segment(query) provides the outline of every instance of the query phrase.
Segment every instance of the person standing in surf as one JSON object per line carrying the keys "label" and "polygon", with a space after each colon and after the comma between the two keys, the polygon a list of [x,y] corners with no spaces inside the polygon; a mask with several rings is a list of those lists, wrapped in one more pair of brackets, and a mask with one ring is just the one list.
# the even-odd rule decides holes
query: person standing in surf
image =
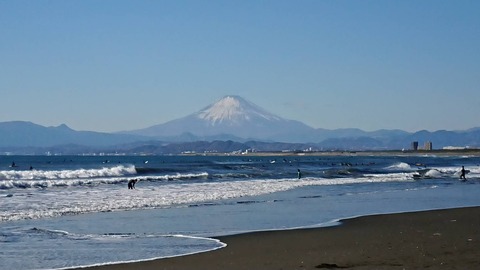
{"label": "person standing in surf", "polygon": [[128,183],[128,189],[135,189],[135,185],[138,180],[136,179],[131,179],[133,180],[129,180]]}
{"label": "person standing in surf", "polygon": [[464,168],[464,166],[462,166],[461,172],[460,179],[466,180],[465,173],[466,175],[466,172]]}

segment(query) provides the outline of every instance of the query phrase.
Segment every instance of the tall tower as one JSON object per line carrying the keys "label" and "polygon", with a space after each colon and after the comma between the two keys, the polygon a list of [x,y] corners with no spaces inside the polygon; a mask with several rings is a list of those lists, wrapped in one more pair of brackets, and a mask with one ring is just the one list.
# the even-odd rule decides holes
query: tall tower
{"label": "tall tower", "polygon": [[425,142],[425,144],[424,149],[427,150],[433,150],[433,146],[431,141],[429,141]]}
{"label": "tall tower", "polygon": [[413,141],[411,144],[411,150],[417,151],[418,149],[418,141]]}

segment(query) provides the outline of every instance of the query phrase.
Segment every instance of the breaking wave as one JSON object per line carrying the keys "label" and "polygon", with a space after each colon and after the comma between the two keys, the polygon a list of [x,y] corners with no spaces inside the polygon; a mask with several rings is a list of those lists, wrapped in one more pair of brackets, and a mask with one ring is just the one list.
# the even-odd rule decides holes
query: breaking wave
{"label": "breaking wave", "polygon": [[0,180],[36,180],[73,179],[78,179],[108,177],[117,177],[129,175],[133,175],[137,173],[134,166],[127,166],[119,165],[121,166],[110,167],[106,167],[98,169],[88,169],[66,170],[30,170],[26,171],[14,170],[10,170],[0,171]]}
{"label": "breaking wave", "polygon": [[147,181],[151,182],[162,181],[176,181],[196,179],[205,179],[209,177],[209,174],[205,172],[197,173],[179,174],[181,173],[159,176],[137,176],[130,173],[118,174],[118,177],[101,177],[101,174],[95,174],[96,177],[92,178],[78,178],[74,179],[66,178],[40,179],[35,179],[31,180],[29,179],[7,180],[0,180],[0,190],[11,189],[43,188],[62,187],[85,186],[97,186],[103,184],[125,184],[131,179],[137,179],[141,181]]}
{"label": "breaking wave", "polygon": [[406,171],[410,171],[414,170],[409,164],[402,162],[398,162],[400,163],[397,163],[387,167],[386,169],[389,170],[395,170]]}

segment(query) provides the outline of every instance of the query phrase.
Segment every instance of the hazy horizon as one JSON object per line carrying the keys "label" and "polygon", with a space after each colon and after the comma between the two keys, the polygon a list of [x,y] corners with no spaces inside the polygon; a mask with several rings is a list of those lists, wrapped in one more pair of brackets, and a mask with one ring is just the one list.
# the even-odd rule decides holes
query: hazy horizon
{"label": "hazy horizon", "polygon": [[[196,111],[184,116],[174,119],[168,120],[162,123],[158,123],[151,126],[147,126],[139,129],[149,128],[155,126],[164,124],[171,121],[197,114],[201,112],[205,112],[202,110],[210,107],[217,103],[212,103],[207,106],[203,106],[201,110]],[[383,130],[400,130],[412,133],[422,131],[427,129],[416,130],[414,131],[409,131],[396,128],[388,129],[365,130],[360,128],[354,127],[343,127],[345,128],[325,129],[328,130],[355,129],[359,129],[368,132]],[[96,130],[79,130],[74,128],[67,123],[61,123],[57,125],[45,125],[45,127],[59,127],[65,125],[69,128],[78,131],[86,131],[103,132]],[[480,126],[475,126],[477,127],[472,127],[461,130],[449,130],[445,129],[431,130],[426,131],[433,132],[442,130],[453,131],[464,131],[476,128],[480,128]],[[114,133],[134,131],[133,129],[128,130],[127,128],[122,130],[112,131],[111,132],[105,131],[107,133]],[[17,121],[22,122],[29,122],[40,125],[44,126],[44,125],[27,120],[14,120],[12,121],[1,121],[4,122],[13,122]],[[243,99],[243,97],[236,95],[227,95],[221,98],[223,99],[229,97],[233,97]],[[245,99],[245,101],[254,105],[255,106],[258,104]],[[225,112],[214,112],[224,114],[233,113],[230,111]],[[265,113],[270,113],[274,116],[279,116],[276,114],[268,111]],[[298,120],[296,120],[308,126],[308,124]],[[257,109],[264,110],[261,107]],[[317,129],[319,128],[309,126],[313,128]],[[221,99],[215,101],[217,102],[221,100]],[[294,120],[292,119],[286,119],[289,120]],[[230,108],[227,110],[231,110]]]}

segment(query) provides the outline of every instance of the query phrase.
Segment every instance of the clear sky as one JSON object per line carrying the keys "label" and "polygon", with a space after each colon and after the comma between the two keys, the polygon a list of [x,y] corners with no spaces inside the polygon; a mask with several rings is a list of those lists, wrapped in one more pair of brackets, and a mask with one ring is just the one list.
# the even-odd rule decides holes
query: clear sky
{"label": "clear sky", "polygon": [[197,1],[71,0],[45,1],[0,0],[0,121],[24,120],[47,126],[55,126],[64,123],[76,130],[115,131],[143,128],[192,114],[228,94],[239,95],[273,113],[288,119],[299,120],[313,127],[330,129],[355,127],[368,131],[380,129],[402,129],[408,131],[448,129],[453,130],[480,127],[480,1],[444,0],[310,1],[253,0]]}

